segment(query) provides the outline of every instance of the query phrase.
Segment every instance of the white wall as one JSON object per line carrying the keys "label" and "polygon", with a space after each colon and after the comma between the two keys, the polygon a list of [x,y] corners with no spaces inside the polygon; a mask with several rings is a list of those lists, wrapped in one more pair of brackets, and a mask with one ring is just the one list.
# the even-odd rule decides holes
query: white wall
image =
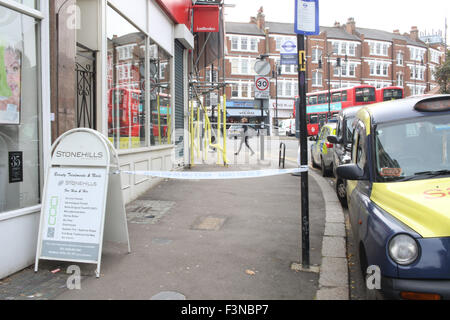
{"label": "white wall", "polygon": [[6,220],[0,221],[0,241],[1,245],[0,256],[0,280],[34,263],[38,235],[39,221],[40,214],[37,213],[27,215]]}
{"label": "white wall", "polygon": [[155,4],[154,0],[149,0],[149,36],[156,42],[166,50],[170,55],[174,56],[174,26],[171,20],[165,15],[157,4]]}
{"label": "white wall", "polygon": [[130,0],[126,1],[122,0],[109,0],[109,4],[110,3],[122,13],[125,15],[136,25],[143,31],[147,32],[147,23],[146,19],[147,19],[146,13],[147,9],[147,4],[146,4],[148,0]]}

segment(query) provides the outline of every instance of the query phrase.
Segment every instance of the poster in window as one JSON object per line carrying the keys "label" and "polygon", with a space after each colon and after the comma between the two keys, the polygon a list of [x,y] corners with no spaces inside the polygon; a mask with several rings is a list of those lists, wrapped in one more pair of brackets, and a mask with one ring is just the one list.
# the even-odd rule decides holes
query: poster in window
{"label": "poster in window", "polygon": [[20,124],[21,89],[21,52],[18,50],[11,47],[5,47],[0,45],[0,124],[13,124],[17,125]]}

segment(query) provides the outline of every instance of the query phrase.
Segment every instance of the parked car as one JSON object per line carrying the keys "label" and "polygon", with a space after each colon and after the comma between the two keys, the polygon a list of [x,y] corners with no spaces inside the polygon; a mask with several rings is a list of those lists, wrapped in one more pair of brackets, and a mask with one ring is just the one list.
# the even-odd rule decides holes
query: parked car
{"label": "parked car", "polygon": [[295,136],[296,130],[296,126],[295,119],[290,119],[286,120],[286,135],[289,136]]}
{"label": "parked car", "polygon": [[347,207],[346,184],[346,180],[339,178],[336,174],[336,168],[341,165],[349,163],[351,159],[351,153],[353,129],[353,122],[360,107],[352,107],[341,110],[336,119],[337,123],[336,135],[328,136],[327,138],[328,142],[334,144],[333,153],[333,173],[336,178],[335,187],[338,198],[343,207]]}
{"label": "parked car", "polygon": [[285,136],[287,135],[286,124],[287,126],[286,120],[281,120],[280,122],[279,120],[278,132],[279,136]]}
{"label": "parked car", "polygon": [[311,156],[312,166],[316,168],[321,168],[322,174],[324,177],[330,175],[333,171],[333,150],[334,146],[332,143],[328,142],[327,137],[331,135],[336,135],[337,122],[330,122],[323,125],[318,135],[310,138],[314,143],[311,147]]}
{"label": "parked car", "polygon": [[450,293],[450,103],[450,95],[437,95],[426,97],[417,97],[387,102],[365,107],[358,111],[354,125],[351,163],[339,166],[335,172],[342,179],[347,180],[347,196],[350,220],[359,254],[362,270],[365,275],[368,266],[378,266],[381,276],[381,291],[387,299],[450,299]]}

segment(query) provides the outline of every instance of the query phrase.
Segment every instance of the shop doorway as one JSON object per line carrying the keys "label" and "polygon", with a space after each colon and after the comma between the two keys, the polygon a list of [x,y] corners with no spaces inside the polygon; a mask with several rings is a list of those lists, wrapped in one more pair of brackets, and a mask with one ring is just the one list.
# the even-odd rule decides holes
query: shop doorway
{"label": "shop doorway", "polygon": [[75,63],[76,79],[76,126],[79,128],[90,128],[95,130],[97,129],[96,98],[96,51],[89,48],[77,42],[77,51]]}

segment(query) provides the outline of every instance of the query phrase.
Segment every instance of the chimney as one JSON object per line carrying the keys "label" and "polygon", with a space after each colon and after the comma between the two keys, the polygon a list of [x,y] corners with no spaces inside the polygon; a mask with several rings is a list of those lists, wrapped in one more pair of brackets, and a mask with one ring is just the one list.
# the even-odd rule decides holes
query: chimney
{"label": "chimney", "polygon": [[265,30],[265,16],[263,12],[263,7],[260,7],[260,8],[256,17],[256,21],[257,27],[261,30]]}
{"label": "chimney", "polygon": [[347,33],[351,34],[355,34],[356,30],[356,26],[355,21],[353,17],[349,17],[347,22],[345,26],[346,30]]}
{"label": "chimney", "polygon": [[419,39],[419,32],[417,28],[417,26],[412,26],[411,29],[410,34],[410,38],[415,41],[418,41]]}
{"label": "chimney", "polygon": [[400,33],[399,29],[396,29],[392,32],[395,34],[400,35]]}
{"label": "chimney", "polygon": [[334,26],[335,27],[340,27],[340,23],[337,21],[335,21]]}
{"label": "chimney", "polygon": [[256,18],[257,17],[250,17],[250,23],[255,24],[257,23]]}

